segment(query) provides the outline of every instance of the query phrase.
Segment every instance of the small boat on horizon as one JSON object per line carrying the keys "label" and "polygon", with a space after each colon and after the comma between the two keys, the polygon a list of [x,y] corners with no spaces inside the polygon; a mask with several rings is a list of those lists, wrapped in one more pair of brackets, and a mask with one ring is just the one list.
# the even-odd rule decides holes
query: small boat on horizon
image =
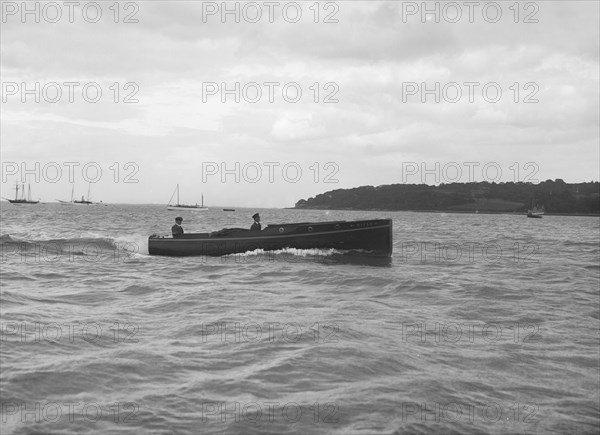
{"label": "small boat on horizon", "polygon": [[379,219],[379,220],[314,222],[269,225],[263,231],[253,231],[242,228],[227,228],[211,233],[186,233],[176,237],[151,235],[148,240],[149,255],[180,256],[220,256],[258,250],[270,251],[288,248],[305,249],[334,249],[344,251],[360,251],[369,256],[390,257],[393,249],[392,219]]}
{"label": "small boat on horizon", "polygon": [[528,210],[527,215],[528,218],[542,218],[545,212],[544,208],[542,205],[541,209],[536,207],[531,208],[533,209]]}
{"label": "small boat on horizon", "polygon": [[231,212],[235,212],[236,210],[232,208],[223,208],[223,211]]}
{"label": "small boat on horizon", "polygon": [[538,205],[534,205],[535,203],[535,193],[533,193],[532,196],[531,205],[531,209],[528,210],[527,215],[528,218],[542,218],[545,212],[545,209],[543,205],[540,208]]}
{"label": "small boat on horizon", "polygon": [[58,199],[56,200],[62,205],[86,205],[97,204],[90,200],[90,195],[91,181],[88,185],[88,193],[87,200],[82,194],[81,200],[78,200],[74,199],[74,182],[72,185],[71,201],[60,200]]}
{"label": "small boat on horizon", "polygon": [[[181,204],[179,197],[179,184],[177,184],[176,188],[171,197],[167,206],[167,209],[172,211],[176,210],[191,211],[206,211],[209,209],[203,205],[203,193],[201,196],[201,203],[199,206],[197,203],[194,205]],[[176,194],[177,198],[177,202],[174,204],[171,203],[173,198]]]}
{"label": "small boat on horizon", "polygon": [[35,201],[31,199],[31,193],[30,184],[28,184],[28,193],[26,198],[25,195],[25,186],[23,182],[21,185],[21,197],[19,197],[19,186],[18,181],[15,185],[15,199],[4,198],[12,204],[18,205],[27,204],[37,204],[41,201]]}

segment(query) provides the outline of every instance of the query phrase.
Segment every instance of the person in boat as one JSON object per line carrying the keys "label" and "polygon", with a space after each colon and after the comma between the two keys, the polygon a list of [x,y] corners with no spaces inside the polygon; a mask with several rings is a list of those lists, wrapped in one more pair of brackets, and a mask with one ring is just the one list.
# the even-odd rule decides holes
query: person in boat
{"label": "person in boat", "polygon": [[260,217],[259,213],[255,213],[252,217],[253,217],[254,221],[252,225],[251,226],[250,230],[255,231],[259,231],[261,230]]}
{"label": "person in boat", "polygon": [[172,226],[172,234],[174,238],[178,237],[184,234],[184,231],[181,225],[183,220],[182,217],[176,217],[175,220],[176,224]]}

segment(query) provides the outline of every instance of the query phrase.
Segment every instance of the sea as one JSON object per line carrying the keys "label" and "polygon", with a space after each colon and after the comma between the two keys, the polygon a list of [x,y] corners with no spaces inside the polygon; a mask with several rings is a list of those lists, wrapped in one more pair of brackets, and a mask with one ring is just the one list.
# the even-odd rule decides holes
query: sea
{"label": "sea", "polygon": [[[600,426],[599,354],[600,330],[600,217],[548,216],[538,220],[515,214],[472,214],[274,209],[238,209],[228,213],[217,207],[204,212],[170,212],[160,205],[113,205],[63,206],[56,204],[16,206],[1,203],[0,384],[1,434],[410,434],[417,433],[504,434],[596,434]],[[257,251],[220,257],[164,257],[148,255],[147,240],[150,234],[168,234],[177,214],[182,214],[185,232],[207,232],[229,227],[249,227],[257,210],[264,225],[298,222],[393,218],[394,253],[388,260],[330,250]]]}

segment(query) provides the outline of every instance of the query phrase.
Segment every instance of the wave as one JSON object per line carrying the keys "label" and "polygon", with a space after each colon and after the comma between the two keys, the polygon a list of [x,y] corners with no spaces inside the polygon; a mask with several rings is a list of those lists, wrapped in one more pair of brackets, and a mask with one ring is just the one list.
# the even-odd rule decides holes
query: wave
{"label": "wave", "polygon": [[350,250],[324,249],[312,248],[308,249],[286,248],[276,250],[268,251],[261,249],[226,255],[221,257],[223,261],[231,260],[238,262],[255,262],[261,259],[267,259],[276,262],[316,262],[326,264],[353,264],[358,265],[391,266],[391,259],[387,257],[371,257],[366,250]]}
{"label": "wave", "polygon": [[249,257],[254,256],[268,255],[273,256],[281,256],[290,255],[302,257],[319,256],[326,256],[342,252],[335,249],[319,249],[315,248],[307,249],[286,248],[282,249],[274,250],[270,251],[266,251],[262,249],[256,249],[251,251],[247,251],[243,253],[237,253],[226,255],[223,257],[241,256],[245,256]]}
{"label": "wave", "polygon": [[118,255],[122,257],[126,255],[131,256],[140,252],[141,248],[139,244],[133,241],[119,240],[108,237],[82,237],[45,239],[34,239],[20,238],[9,234],[0,235],[0,248],[3,260],[12,256],[33,256],[56,257],[64,255],[79,256],[101,257],[109,255],[112,256]]}

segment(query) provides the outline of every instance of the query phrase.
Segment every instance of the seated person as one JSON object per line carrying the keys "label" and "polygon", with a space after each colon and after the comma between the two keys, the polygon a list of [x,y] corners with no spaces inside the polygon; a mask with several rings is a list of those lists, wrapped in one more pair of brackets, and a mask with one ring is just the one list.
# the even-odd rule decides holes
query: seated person
{"label": "seated person", "polygon": [[175,220],[176,224],[172,226],[172,232],[173,238],[179,237],[180,236],[184,234],[184,231],[181,225],[181,224],[183,220],[181,217],[176,217]]}
{"label": "seated person", "polygon": [[260,217],[259,213],[257,213],[252,216],[254,220],[253,224],[251,226],[250,230],[255,231],[259,231],[261,230]]}

